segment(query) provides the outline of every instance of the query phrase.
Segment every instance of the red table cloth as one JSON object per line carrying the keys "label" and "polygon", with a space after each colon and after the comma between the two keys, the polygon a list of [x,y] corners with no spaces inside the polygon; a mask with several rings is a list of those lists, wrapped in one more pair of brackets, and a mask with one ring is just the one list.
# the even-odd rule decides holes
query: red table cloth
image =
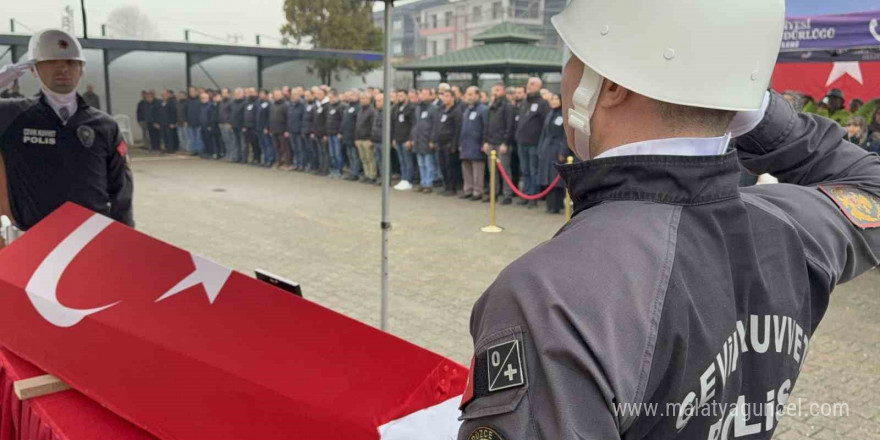
{"label": "red table cloth", "polygon": [[32,378],[46,373],[4,348],[0,347],[0,440],[91,440],[102,439],[125,440],[155,440],[155,437],[133,425],[75,390],[71,390],[25,401],[20,401],[13,392],[13,385],[15,381]]}

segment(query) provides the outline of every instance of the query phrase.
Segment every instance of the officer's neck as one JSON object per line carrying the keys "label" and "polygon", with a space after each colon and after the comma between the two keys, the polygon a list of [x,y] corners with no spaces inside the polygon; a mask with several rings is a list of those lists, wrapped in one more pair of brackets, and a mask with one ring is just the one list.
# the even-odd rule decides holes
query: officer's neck
{"label": "officer's neck", "polygon": [[592,137],[590,143],[590,157],[596,157],[606,151],[625,145],[655,140],[675,138],[710,138],[720,136],[724,133],[716,133],[709,129],[695,124],[688,125],[670,124],[670,121],[657,114],[650,104],[634,102],[628,105],[609,108],[597,108],[591,123]]}

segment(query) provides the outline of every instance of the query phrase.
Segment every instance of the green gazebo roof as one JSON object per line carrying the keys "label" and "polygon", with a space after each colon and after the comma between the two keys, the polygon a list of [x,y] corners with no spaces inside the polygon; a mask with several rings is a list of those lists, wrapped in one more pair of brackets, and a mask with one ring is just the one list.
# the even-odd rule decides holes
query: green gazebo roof
{"label": "green gazebo roof", "polygon": [[560,71],[564,53],[555,49],[534,45],[540,38],[529,33],[520,27],[508,22],[504,22],[474,37],[474,42],[483,42],[469,48],[456,51],[422,60],[417,60],[397,66],[397,70],[412,71],[422,71],[492,73],[515,73],[556,72]]}
{"label": "green gazebo roof", "polygon": [[541,38],[532,34],[522,27],[509,22],[503,22],[473,37],[473,41],[478,42],[483,42],[487,44],[504,42],[527,43],[537,43]]}

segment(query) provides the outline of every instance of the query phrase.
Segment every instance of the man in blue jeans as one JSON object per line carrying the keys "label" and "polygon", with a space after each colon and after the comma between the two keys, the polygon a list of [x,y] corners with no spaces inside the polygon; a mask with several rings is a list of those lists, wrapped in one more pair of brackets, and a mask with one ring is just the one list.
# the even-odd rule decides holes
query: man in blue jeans
{"label": "man in blue jeans", "polygon": [[411,135],[412,128],[414,124],[415,108],[415,104],[409,102],[408,95],[406,90],[401,90],[397,92],[398,102],[396,106],[391,109],[392,115],[392,145],[397,152],[400,164],[402,180],[393,189],[404,191],[413,189],[412,183],[415,174],[412,148]]}
{"label": "man in blue jeans", "polygon": [[271,136],[269,132],[269,125],[270,109],[269,92],[264,89],[259,92],[259,99],[257,107],[257,132],[259,145],[262,156],[262,160],[260,164],[265,167],[271,167],[274,162],[274,149]]}
{"label": "man in blue jeans", "polygon": [[292,157],[291,170],[301,170],[304,164],[304,139],[302,135],[303,117],[305,109],[305,104],[302,98],[302,87],[296,87],[291,90],[291,99],[289,104],[287,126],[290,137],[290,146]]}
{"label": "man in blue jeans", "polygon": [[[546,116],[549,112],[549,104],[541,97],[540,92],[543,83],[538,77],[533,77],[528,80],[526,89],[527,95],[519,110],[519,117],[515,135],[518,149],[520,168],[525,184],[524,192],[529,195],[537,194],[538,152],[538,145]],[[529,201],[524,199],[519,202],[519,205],[528,205],[529,209],[537,208],[537,200]]]}
{"label": "man in blue jeans", "polygon": [[431,101],[431,91],[426,88],[422,88],[419,96],[420,102],[416,108],[415,117],[415,123],[413,128],[411,137],[413,149],[417,155],[418,164],[420,172],[421,187],[416,190],[425,193],[431,193],[436,172],[436,165],[435,146],[432,138],[434,133],[434,128],[438,109]]}
{"label": "man in blue jeans", "polygon": [[203,143],[201,129],[200,117],[202,105],[200,98],[195,87],[190,86],[188,91],[189,97],[185,103],[186,130],[188,139],[189,151],[190,155],[197,155],[201,153],[203,149]]}

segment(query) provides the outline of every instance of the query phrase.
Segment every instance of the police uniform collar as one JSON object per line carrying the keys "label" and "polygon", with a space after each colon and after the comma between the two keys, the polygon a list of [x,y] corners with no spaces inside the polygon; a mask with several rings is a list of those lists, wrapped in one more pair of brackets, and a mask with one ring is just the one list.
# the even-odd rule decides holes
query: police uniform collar
{"label": "police uniform collar", "polygon": [[575,213],[607,200],[639,200],[678,205],[692,205],[708,203],[738,197],[741,168],[735,151],[720,155],[693,156],[651,155],[632,155],[603,158],[567,165],[556,164],[558,172],[566,183],[575,206]]}

